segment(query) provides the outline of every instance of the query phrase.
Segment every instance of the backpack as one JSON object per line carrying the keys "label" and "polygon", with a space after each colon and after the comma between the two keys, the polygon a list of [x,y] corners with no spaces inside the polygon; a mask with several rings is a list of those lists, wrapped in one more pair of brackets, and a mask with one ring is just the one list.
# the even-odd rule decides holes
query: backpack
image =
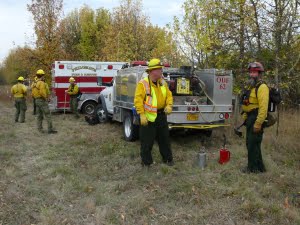
{"label": "backpack", "polygon": [[[264,123],[263,124],[264,127],[268,127],[272,126],[277,122],[278,118],[272,113],[276,111],[277,104],[278,105],[281,103],[282,99],[280,92],[278,88],[270,87],[268,85],[269,91],[269,99],[268,108],[267,117]],[[265,83],[266,84],[265,82],[261,82],[256,86],[256,90],[255,91],[257,97],[258,88],[259,88],[261,84]]]}
{"label": "backpack", "polygon": [[[269,90],[269,97],[268,110],[267,117],[263,125],[265,127],[269,127],[273,125],[277,122],[278,119],[276,117],[273,112],[275,112],[277,104],[278,106],[282,100],[282,98],[279,90],[275,88],[271,87],[268,86]],[[249,99],[251,90],[244,90],[242,95],[240,103],[245,105],[249,105]],[[266,83],[262,81],[256,85],[255,89],[256,97],[257,95],[258,89],[262,83],[266,84]]]}
{"label": "backpack", "polygon": [[95,125],[99,123],[99,120],[97,116],[95,115],[85,115],[85,121],[90,125]]}
{"label": "backpack", "polygon": [[[282,98],[280,92],[278,88],[270,87],[268,85],[269,91],[269,99],[268,108],[268,112],[275,112],[276,108],[276,106],[280,104],[282,100]],[[259,88],[262,83],[267,84],[264,82],[260,82],[256,87],[255,92],[257,97],[258,88]]]}

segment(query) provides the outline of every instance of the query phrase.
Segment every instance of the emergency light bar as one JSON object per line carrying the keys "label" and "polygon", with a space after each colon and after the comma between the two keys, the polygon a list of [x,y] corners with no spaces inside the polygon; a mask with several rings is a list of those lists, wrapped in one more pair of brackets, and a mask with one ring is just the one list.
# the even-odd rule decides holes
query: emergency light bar
{"label": "emergency light bar", "polygon": [[145,61],[132,61],[131,64],[132,67],[139,66],[146,66],[149,64]]}
{"label": "emergency light bar", "polygon": [[[131,63],[131,67],[140,66],[148,66],[148,62],[146,61],[132,61]],[[168,63],[163,63],[162,65],[165,67],[170,67],[170,64]]]}

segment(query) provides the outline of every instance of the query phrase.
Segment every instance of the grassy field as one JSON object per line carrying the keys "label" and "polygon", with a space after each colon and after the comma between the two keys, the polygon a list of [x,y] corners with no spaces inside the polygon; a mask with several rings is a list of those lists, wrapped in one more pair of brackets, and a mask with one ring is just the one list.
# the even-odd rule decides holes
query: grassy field
{"label": "grassy field", "polygon": [[[37,133],[35,118],[32,114],[32,107],[28,105],[26,123],[14,123],[13,116],[14,111],[13,102],[5,97],[6,92],[1,92],[0,103],[0,225],[63,224],[80,224],[85,225],[108,224],[186,224],[221,225],[243,225],[262,224],[275,225],[300,224],[300,156],[299,149],[300,115],[292,112],[284,112],[281,117],[279,136],[275,137],[275,128],[266,129],[263,144],[263,157],[268,171],[263,174],[242,174],[239,169],[246,165],[246,151],[244,140],[233,135],[232,128],[215,130],[211,138],[204,138],[197,134],[173,133],[171,139],[175,163],[175,167],[168,167],[161,163],[157,145],[153,149],[155,164],[150,170],[140,166],[139,142],[130,143],[123,140],[121,125],[117,123],[109,123],[90,127],[83,119],[75,120],[71,114],[58,114],[52,115],[54,124],[59,133],[50,135]],[[230,162],[224,165],[218,164],[218,155],[222,142],[223,132],[228,136],[228,147],[232,155]],[[202,139],[208,155],[208,166],[203,170],[198,168],[196,162]]]}

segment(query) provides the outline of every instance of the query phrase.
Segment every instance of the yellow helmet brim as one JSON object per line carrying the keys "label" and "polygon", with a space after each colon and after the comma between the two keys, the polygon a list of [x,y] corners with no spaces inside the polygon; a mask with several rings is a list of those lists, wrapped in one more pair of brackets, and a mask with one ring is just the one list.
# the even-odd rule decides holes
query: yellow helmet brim
{"label": "yellow helmet brim", "polygon": [[158,66],[148,67],[146,70],[146,72],[148,72],[152,70],[157,69],[163,68],[163,66],[159,65]]}

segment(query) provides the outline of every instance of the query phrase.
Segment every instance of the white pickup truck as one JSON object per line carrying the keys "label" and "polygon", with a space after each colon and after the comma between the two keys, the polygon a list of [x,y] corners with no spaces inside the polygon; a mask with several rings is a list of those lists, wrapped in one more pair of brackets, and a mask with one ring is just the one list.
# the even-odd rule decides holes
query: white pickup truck
{"label": "white pickup truck", "polygon": [[[208,69],[191,71],[191,67],[171,68],[163,67],[163,75],[173,95],[173,112],[167,117],[169,125],[169,129],[206,129],[209,136],[214,128],[228,126],[226,120],[230,117],[232,110],[232,72],[227,70]],[[111,85],[102,91],[98,99],[98,105],[96,108],[96,115],[101,123],[105,122],[109,119],[123,123],[123,130],[124,136],[127,141],[133,141],[137,139],[139,126],[135,124],[136,117],[134,114],[134,97],[136,86],[141,79],[149,74],[146,73],[147,66],[130,66],[119,70]]]}

